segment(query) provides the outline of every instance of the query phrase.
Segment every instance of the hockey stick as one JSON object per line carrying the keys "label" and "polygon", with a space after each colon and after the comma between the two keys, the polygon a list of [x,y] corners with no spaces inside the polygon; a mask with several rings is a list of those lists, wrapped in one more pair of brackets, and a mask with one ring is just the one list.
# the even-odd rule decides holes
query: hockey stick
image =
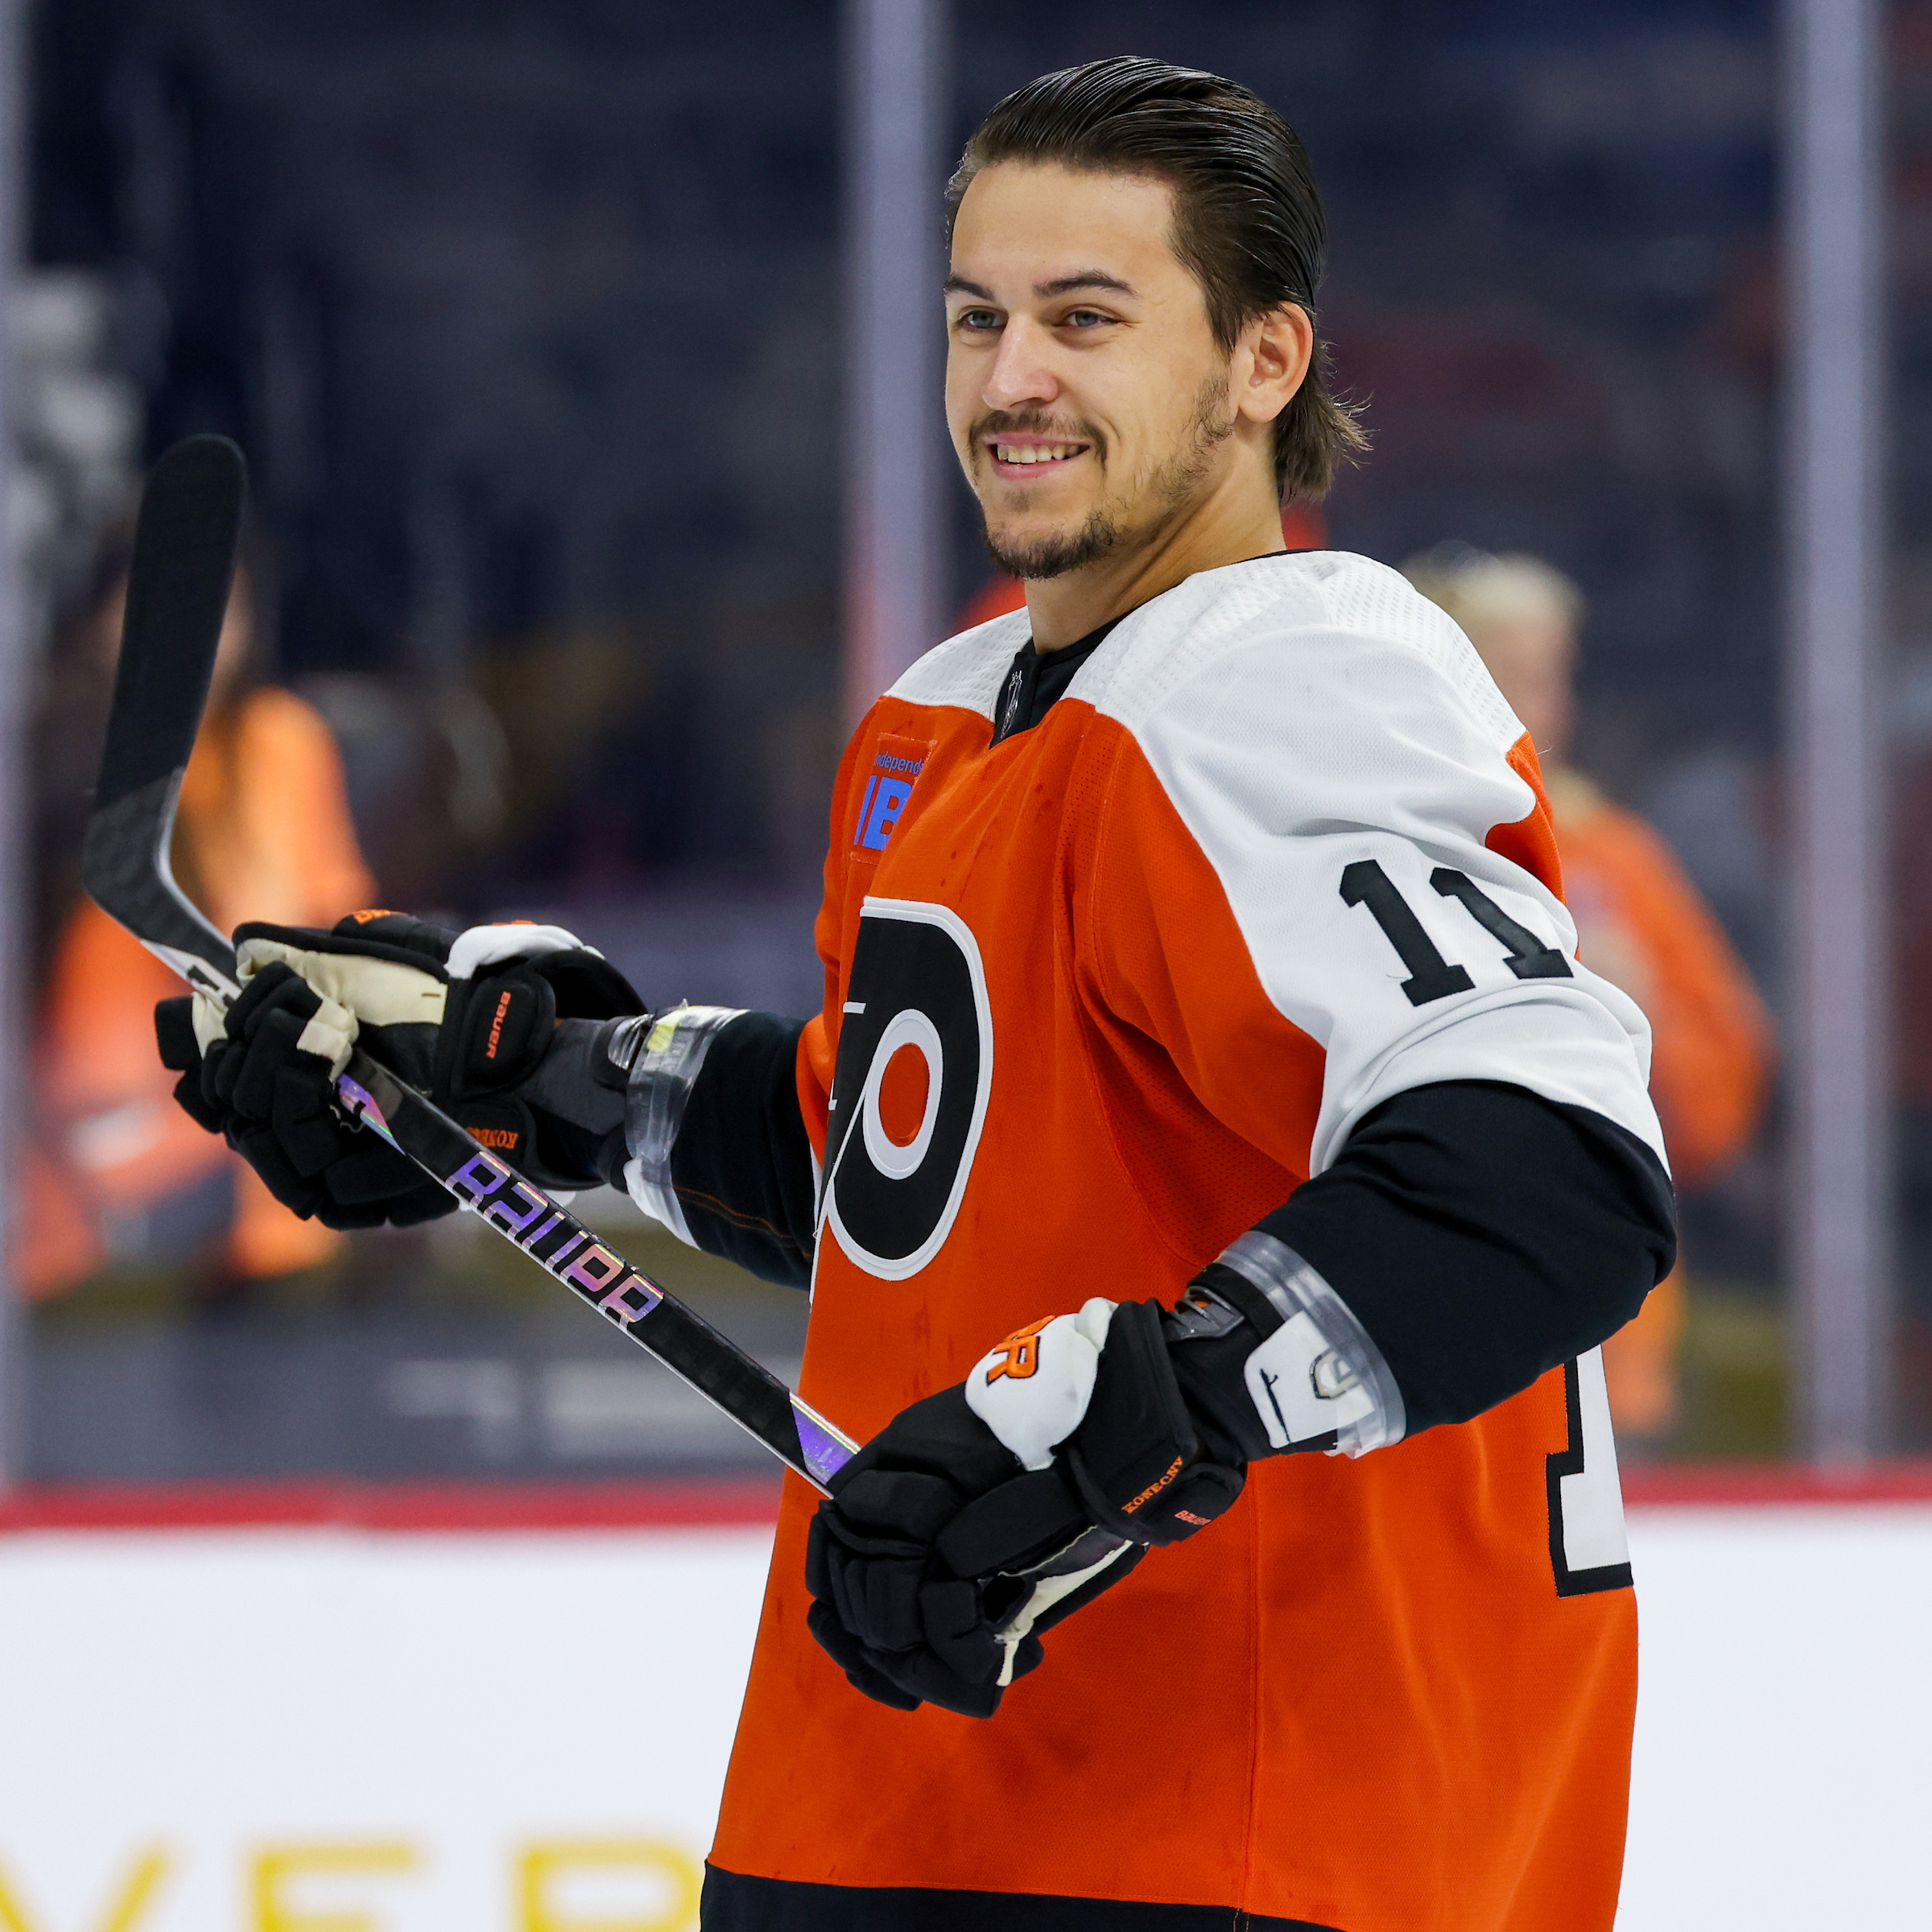
{"label": "hockey stick", "polygon": [[[85,887],[100,907],[196,989],[225,1006],[240,992],[233,947],[183,894],[171,873],[169,852],[180,792],[205,704],[231,583],[246,482],[241,451],[224,438],[199,435],[176,444],[156,464],[142,494],[128,586],[122,650],[94,807],[85,832],[82,869]],[[428,1100],[358,1047],[336,1084],[344,1113],[382,1137],[447,1188],[460,1202],[625,1333],[821,1492],[857,1447],[754,1360],[628,1262],[541,1189],[516,1174]]]}

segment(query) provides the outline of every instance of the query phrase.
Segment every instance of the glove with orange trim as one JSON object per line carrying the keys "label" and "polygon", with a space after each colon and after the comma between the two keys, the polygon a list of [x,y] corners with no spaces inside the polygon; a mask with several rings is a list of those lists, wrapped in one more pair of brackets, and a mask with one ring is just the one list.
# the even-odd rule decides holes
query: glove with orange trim
{"label": "glove with orange trim", "polygon": [[524,923],[475,927],[460,935],[402,914],[352,914],[328,931],[253,923],[236,932],[242,993],[225,1013],[202,995],[162,1002],[156,1014],[163,1062],[183,1074],[175,1097],[200,1125],[225,1136],[286,1206],[335,1228],[408,1224],[450,1211],[454,1199],[375,1136],[353,1129],[335,1105],[334,1079],[358,1042],[540,1186],[571,1190],[621,1174],[628,1061],[610,1053],[613,1032],[643,1009],[635,991],[601,956],[558,928]]}
{"label": "glove with orange trim", "polygon": [[966,1381],[906,1409],[840,1472],[811,1526],[807,1563],[811,1632],[865,1695],[906,1710],[927,1701],[965,1715],[992,1716],[1009,1684],[1043,1661],[1040,1635],[1125,1577],[1153,1544],[1175,1542],[1206,1526],[1233,1503],[1245,1479],[1245,1435],[1263,1455],[1269,1445],[1253,1418],[1227,1419],[1183,1389],[1168,1346],[1172,1316],[1154,1301],[1118,1305],[1096,1298],[1079,1311],[1024,1328],[980,1360]]}

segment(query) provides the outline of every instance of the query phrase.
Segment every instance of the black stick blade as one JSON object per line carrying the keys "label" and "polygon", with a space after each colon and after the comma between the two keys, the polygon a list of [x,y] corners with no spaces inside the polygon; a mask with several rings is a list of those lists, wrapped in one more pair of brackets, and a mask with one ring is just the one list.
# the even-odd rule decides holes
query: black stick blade
{"label": "black stick blade", "polygon": [[220,436],[196,436],[176,444],[156,464],[143,493],[130,574],[122,645],[96,798],[83,842],[82,883],[99,906],[200,990],[229,998],[236,993],[233,947],[175,885],[167,861],[178,794],[200,727],[229,594],[246,489],[246,464],[237,446]]}
{"label": "black stick blade", "polygon": [[95,801],[97,811],[187,766],[198,729],[230,591],[246,487],[246,463],[238,447],[224,437],[203,434],[186,439],[166,452],[150,474],[138,519],[115,691]]}
{"label": "black stick blade", "polygon": [[[237,997],[237,961],[231,944],[178,888],[167,859],[180,784],[198,733],[227,603],[246,482],[241,452],[223,438],[198,436],[169,450],[150,477],[138,522],[120,663],[97,798],[83,842],[82,881],[99,906],[198,990],[222,1001]],[[857,1447],[757,1362],[659,1288],[394,1075],[358,1048],[336,1083],[342,1104],[683,1378],[807,1480],[823,1488]]]}

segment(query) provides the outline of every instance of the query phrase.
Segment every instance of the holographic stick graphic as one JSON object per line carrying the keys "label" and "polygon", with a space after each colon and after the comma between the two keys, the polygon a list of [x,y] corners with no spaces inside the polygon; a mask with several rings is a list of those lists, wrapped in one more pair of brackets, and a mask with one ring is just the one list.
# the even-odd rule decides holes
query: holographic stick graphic
{"label": "holographic stick graphic", "polygon": [[[171,874],[169,849],[179,795],[207,697],[232,578],[247,481],[241,451],[225,438],[198,435],[175,445],[155,465],[143,493],[129,580],[122,650],[97,795],[84,840],[83,883],[97,905],[197,990],[225,1005],[239,994],[233,947],[183,894]],[[385,1138],[456,1195],[461,1206],[518,1247],[821,1492],[858,1447],[746,1353],[630,1264],[545,1192],[514,1171],[423,1096],[357,1047],[336,1083],[343,1111]]]}

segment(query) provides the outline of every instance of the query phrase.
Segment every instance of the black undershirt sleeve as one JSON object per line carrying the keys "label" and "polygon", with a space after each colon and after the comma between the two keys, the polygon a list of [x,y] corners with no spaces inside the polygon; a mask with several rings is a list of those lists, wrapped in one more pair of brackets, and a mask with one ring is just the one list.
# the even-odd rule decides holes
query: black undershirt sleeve
{"label": "black undershirt sleeve", "polygon": [[1381,1352],[1403,1395],[1409,1433],[1477,1416],[1607,1338],[1632,1318],[1676,1258],[1675,1199],[1662,1163],[1636,1136],[1587,1108],[1552,1103],[1514,1085],[1471,1080],[1419,1087],[1391,1098],[1363,1118],[1331,1166],[1258,1224],[1309,1261],[1348,1305]]}
{"label": "black undershirt sleeve", "polygon": [[671,1154],[671,1179],[691,1233],[699,1248],[730,1260],[765,1280],[803,1289],[810,1285],[814,1240],[815,1188],[811,1151],[797,1095],[795,1069],[802,1022],[753,1011],[733,1020],[714,1035],[687,1101]]}
{"label": "black undershirt sleeve", "polygon": [[[1674,1203],[1664,1169],[1642,1141],[1601,1116],[1501,1083],[1462,1082],[1418,1088],[1391,1098],[1362,1120],[1332,1166],[1258,1224],[1307,1259],[1347,1302],[1387,1361],[1403,1396],[1409,1433],[1478,1415],[1608,1337],[1631,1318],[1675,1259]],[[697,1245],[777,1283],[809,1286],[814,1235],[814,1170],[794,1078],[800,1022],[748,1013],[718,1032],[690,1095],[671,1155],[671,1180]]]}

